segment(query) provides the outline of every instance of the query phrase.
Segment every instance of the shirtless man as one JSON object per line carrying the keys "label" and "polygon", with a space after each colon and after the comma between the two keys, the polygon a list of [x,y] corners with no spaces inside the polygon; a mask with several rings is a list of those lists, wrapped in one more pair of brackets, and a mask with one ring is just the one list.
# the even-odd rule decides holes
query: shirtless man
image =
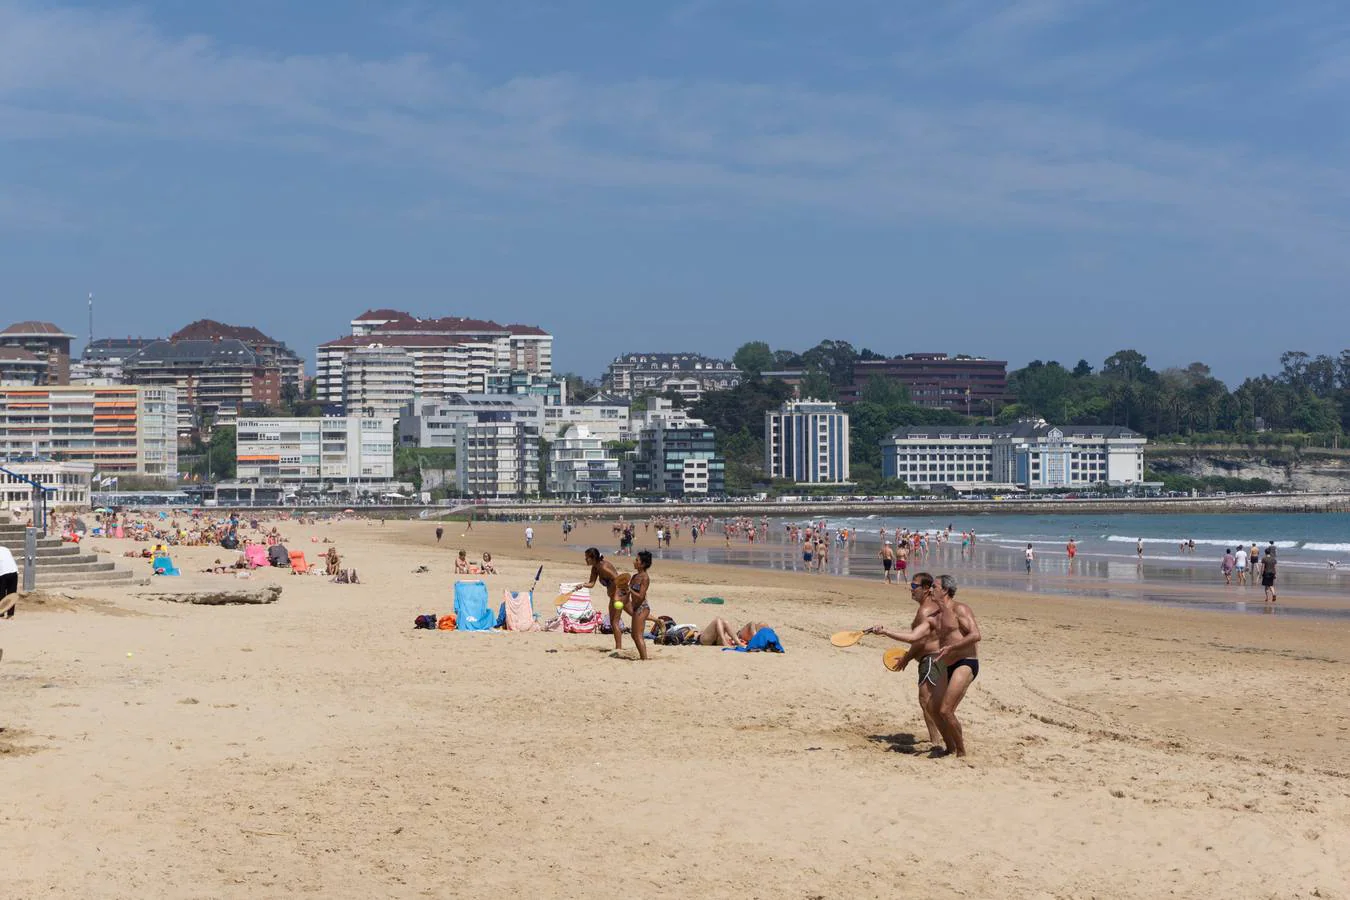
{"label": "shirtless man", "polygon": [[[918,606],[909,633],[894,632],[881,625],[872,627],[869,632],[912,644],[901,665],[902,670],[914,657],[922,660],[919,667],[918,700],[928,731],[930,744],[936,749],[942,745],[943,735],[931,710],[933,698],[936,690],[945,684],[945,672],[932,654],[939,648],[938,633],[929,620],[939,612],[938,604],[932,597],[934,581],[929,573],[917,573],[910,584],[911,597]],[[922,637],[917,633],[921,627],[924,631]]]}
{"label": "shirtless man", "polygon": [[882,563],[884,575],[884,583],[889,584],[893,584],[893,569],[895,558],[894,552],[889,541],[883,543],[879,555]]}
{"label": "shirtless man", "polygon": [[979,673],[977,646],[981,639],[981,634],[972,610],[967,604],[956,600],[957,586],[956,581],[951,575],[941,575],[937,581],[933,593],[941,612],[929,620],[937,625],[941,645],[934,653],[940,663],[946,667],[947,677],[941,687],[936,690],[932,699],[933,713],[939,728],[947,742],[947,749],[958,757],[966,756],[962,728],[955,714],[968,689]]}

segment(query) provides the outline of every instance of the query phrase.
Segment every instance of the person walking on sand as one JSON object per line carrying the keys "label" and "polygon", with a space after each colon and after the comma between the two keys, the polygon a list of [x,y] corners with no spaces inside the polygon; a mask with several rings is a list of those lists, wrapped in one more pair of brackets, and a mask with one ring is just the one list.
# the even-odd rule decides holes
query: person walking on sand
{"label": "person walking on sand", "polygon": [[1272,542],[1266,549],[1262,565],[1261,583],[1264,589],[1265,601],[1272,603],[1278,601],[1275,587],[1276,577],[1276,548]]}
{"label": "person walking on sand", "polygon": [[1232,579],[1232,574],[1235,564],[1235,558],[1232,549],[1230,548],[1226,550],[1221,563],[1221,569],[1226,585],[1231,585]]}
{"label": "person walking on sand", "polygon": [[930,743],[936,751],[943,746],[943,737],[931,708],[934,691],[945,684],[946,671],[932,654],[940,647],[936,630],[929,624],[923,636],[916,636],[915,632],[938,612],[937,601],[932,597],[934,581],[929,572],[916,573],[910,584],[911,598],[917,605],[909,633],[892,632],[883,625],[877,625],[867,631],[910,644],[910,648],[900,664],[902,670],[915,658],[921,661],[918,670],[918,703],[927,727]]}
{"label": "person walking on sand", "polygon": [[1234,572],[1238,586],[1246,586],[1246,580],[1248,556],[1242,547],[1238,546],[1235,551],[1235,557]]}
{"label": "person walking on sand", "polygon": [[441,541],[443,536],[444,528],[438,525],[435,529],[435,537],[438,545]]}
{"label": "person walking on sand", "polygon": [[525,543],[526,549],[531,549],[534,537],[534,531],[533,527],[528,525],[525,529]]}
{"label": "person walking on sand", "polygon": [[884,575],[884,583],[889,584],[893,583],[894,552],[889,541],[883,544],[879,554],[882,564]]}

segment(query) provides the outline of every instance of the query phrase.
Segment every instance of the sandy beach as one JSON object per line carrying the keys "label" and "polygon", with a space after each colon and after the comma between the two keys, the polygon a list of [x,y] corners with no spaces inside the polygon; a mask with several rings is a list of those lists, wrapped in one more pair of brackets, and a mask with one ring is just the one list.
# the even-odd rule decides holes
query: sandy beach
{"label": "sandy beach", "polygon": [[[659,647],[640,665],[629,641],[616,658],[610,636],[413,631],[415,615],[451,611],[454,551],[492,551],[502,574],[486,577],[491,596],[527,588],[543,562],[539,611],[550,609],[558,584],[587,574],[550,522],[526,552],[520,525],[448,524],[440,547],[428,522],[281,524],[290,546],[315,556],[330,537],[364,582],[353,586],[267,569],[240,586],[279,582],[284,595],[272,606],[189,607],[139,596],[164,586],[91,589],[24,604],[0,629],[0,789],[5,852],[2,897],[696,897],[1350,897],[1350,622],[1286,616],[1247,616],[1115,601],[980,591],[962,592],[981,619],[983,668],[961,711],[971,756],[933,760],[915,701],[915,674],[885,671],[878,637],[838,650],[826,638],[836,630],[910,621],[908,592],[873,581],[658,560],[653,570],[652,609],[683,622],[766,620],[778,630],[787,654],[743,654],[698,647]],[[217,548],[179,548],[173,590],[220,587],[228,578],[198,572],[227,553]],[[609,529],[591,524],[569,540],[613,550]],[[148,572],[148,563],[120,558],[129,542],[92,539],[120,562]],[[690,602],[711,594],[725,598],[723,607]]]}

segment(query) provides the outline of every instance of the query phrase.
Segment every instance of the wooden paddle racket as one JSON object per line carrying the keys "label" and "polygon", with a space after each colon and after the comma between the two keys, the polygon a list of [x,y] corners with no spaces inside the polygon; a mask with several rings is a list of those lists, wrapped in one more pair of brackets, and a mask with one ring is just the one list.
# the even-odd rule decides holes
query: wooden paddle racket
{"label": "wooden paddle racket", "polygon": [[907,653],[907,648],[895,647],[886,650],[883,654],[882,660],[884,667],[893,672],[900,671],[900,665]]}
{"label": "wooden paddle racket", "polygon": [[831,636],[830,640],[833,646],[838,647],[847,647],[855,645],[860,642],[865,633],[864,631],[843,631],[835,633]]}

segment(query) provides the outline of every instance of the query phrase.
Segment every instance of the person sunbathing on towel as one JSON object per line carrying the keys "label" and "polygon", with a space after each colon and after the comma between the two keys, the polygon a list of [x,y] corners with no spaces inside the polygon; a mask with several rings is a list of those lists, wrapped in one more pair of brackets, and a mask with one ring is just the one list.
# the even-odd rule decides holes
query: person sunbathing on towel
{"label": "person sunbathing on towel", "polygon": [[[591,589],[599,582],[607,591],[606,616],[613,623],[612,631],[615,641],[615,650],[622,650],[622,629],[621,616],[617,617],[613,615],[626,605],[624,601],[617,599],[617,595],[620,577],[613,564],[604,559],[597,548],[591,547],[584,552],[585,561],[591,566],[589,581],[577,586]],[[618,601],[619,607],[614,606]]]}
{"label": "person sunbathing on towel", "polygon": [[714,619],[703,629],[698,634],[697,642],[701,645],[708,646],[736,647],[743,646],[744,643],[732,629],[730,625],[726,620],[719,617]]}
{"label": "person sunbathing on towel", "polygon": [[740,645],[748,644],[749,642],[759,630],[769,627],[767,623],[757,622],[748,622],[736,634],[737,639],[740,641]]}

